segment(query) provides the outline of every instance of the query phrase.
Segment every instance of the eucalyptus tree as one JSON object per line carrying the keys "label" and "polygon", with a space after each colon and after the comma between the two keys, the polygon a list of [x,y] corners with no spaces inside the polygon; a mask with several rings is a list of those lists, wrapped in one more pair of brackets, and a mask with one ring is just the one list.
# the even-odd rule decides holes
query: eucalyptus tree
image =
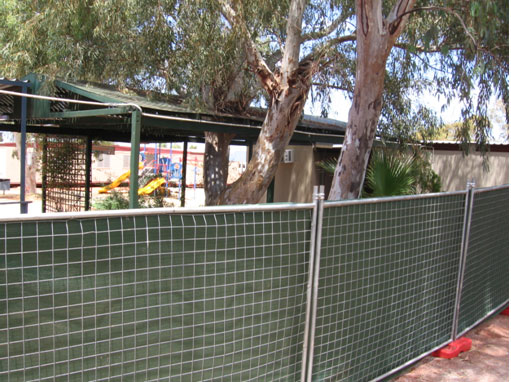
{"label": "eucalyptus tree", "polygon": [[352,100],[345,141],[338,164],[330,198],[351,198],[359,196],[369,155],[376,131],[393,136],[415,135],[435,122],[435,115],[424,107],[414,107],[411,100],[426,92],[445,97],[448,101],[458,98],[462,101],[464,119],[476,125],[478,142],[484,145],[489,126],[486,112],[488,99],[494,92],[508,104],[508,5],[507,1],[343,0],[265,0],[257,2],[245,0],[187,0],[181,1],[131,0],[87,1],[21,1],[3,0],[0,39],[4,46],[0,51],[0,71],[9,74],[6,69],[33,68],[84,79],[102,80],[119,85],[153,88],[182,95],[192,104],[219,112],[243,113],[254,100],[264,96],[267,112],[251,161],[241,179],[229,186],[225,185],[227,149],[231,136],[206,134],[207,147],[206,180],[209,204],[258,203],[273,178],[280,158],[293,133],[309,93],[328,108],[329,89],[343,90]]}
{"label": "eucalyptus tree", "polygon": [[[52,1],[46,0],[29,1],[0,0],[0,74],[18,78],[29,72],[37,72],[50,77],[103,82],[116,86],[152,90],[179,95],[187,105],[194,109],[220,113],[243,114],[259,91],[252,76],[245,69],[245,52],[236,33],[227,30],[215,3],[189,0],[182,2],[171,0]],[[208,203],[216,198],[226,185],[229,155],[229,144],[233,136],[228,134],[207,132],[205,136],[206,148],[204,179]],[[252,27],[263,24],[254,17]],[[269,62],[276,61],[267,49]]]}
{"label": "eucalyptus tree", "polygon": [[[220,202],[238,203],[258,200],[273,175],[280,156],[291,135],[311,86],[318,80],[336,81],[332,86],[351,92],[352,100],[345,139],[334,177],[329,199],[357,198],[360,194],[370,152],[380,118],[383,110],[386,123],[399,121],[402,117],[395,111],[410,114],[410,97],[427,90],[451,100],[457,96],[464,103],[462,113],[466,121],[470,115],[478,127],[478,142],[483,144],[488,134],[489,122],[486,116],[487,101],[492,93],[497,93],[508,103],[508,4],[504,1],[430,1],[400,0],[396,1],[368,0],[319,2],[300,0],[290,0],[287,12],[282,14],[286,22],[285,28],[275,31],[276,40],[282,43],[283,58],[279,68],[272,72],[259,54],[244,19],[246,5],[240,1],[231,3],[226,0],[218,0],[222,7],[222,12],[232,28],[242,34],[250,66],[270,98],[267,116],[255,149],[255,154],[244,175],[221,196]],[[432,121],[431,112],[422,107],[414,111],[416,116]],[[385,79],[388,87],[385,94]],[[474,100],[475,88],[478,96]]]}

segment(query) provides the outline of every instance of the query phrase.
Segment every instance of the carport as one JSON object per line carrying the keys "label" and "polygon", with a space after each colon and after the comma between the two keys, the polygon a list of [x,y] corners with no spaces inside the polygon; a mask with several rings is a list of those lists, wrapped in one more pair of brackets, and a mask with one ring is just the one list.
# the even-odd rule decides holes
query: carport
{"label": "carport", "polygon": [[[184,142],[184,158],[186,155],[188,142],[204,142],[204,131],[229,133],[235,135],[231,144],[251,147],[257,139],[265,113],[262,109],[251,109],[250,114],[241,116],[226,114],[216,114],[191,110],[183,106],[180,97],[147,91],[126,90],[122,92],[111,86],[87,83],[57,80],[53,81],[45,81],[44,77],[31,74],[20,80],[0,79],[0,131],[21,132],[22,147],[20,155],[21,169],[20,194],[21,212],[26,214],[25,190],[25,165],[26,133],[49,134],[61,136],[86,136],[85,155],[86,160],[85,193],[85,210],[90,208],[90,179],[92,148],[92,142],[96,140],[105,141],[130,142],[131,146],[129,199],[131,208],[136,208],[138,199],[137,191],[138,177],[138,166],[141,143],[160,142]],[[303,116],[298,125],[290,143],[294,145],[339,144],[343,141],[345,123],[334,120],[308,116]],[[48,97],[41,94],[49,92],[49,88],[54,96]],[[184,167],[183,174],[187,173]]]}

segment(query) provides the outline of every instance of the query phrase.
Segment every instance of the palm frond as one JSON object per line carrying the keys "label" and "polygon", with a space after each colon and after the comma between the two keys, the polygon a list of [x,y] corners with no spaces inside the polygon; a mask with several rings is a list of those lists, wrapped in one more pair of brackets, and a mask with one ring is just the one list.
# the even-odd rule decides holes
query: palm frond
{"label": "palm frond", "polygon": [[366,184],[368,191],[364,192],[364,197],[375,197],[405,195],[414,194],[416,190],[414,186],[415,180],[413,158],[394,155],[379,150],[374,153],[366,174]]}

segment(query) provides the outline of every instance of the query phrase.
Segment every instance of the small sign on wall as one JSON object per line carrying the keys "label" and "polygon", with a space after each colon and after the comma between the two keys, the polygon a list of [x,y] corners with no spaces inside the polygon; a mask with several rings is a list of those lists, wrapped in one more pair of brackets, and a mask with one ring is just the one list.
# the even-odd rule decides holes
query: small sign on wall
{"label": "small sign on wall", "polygon": [[284,163],[293,163],[294,161],[294,150],[290,149],[288,149],[284,151],[284,153],[282,161]]}

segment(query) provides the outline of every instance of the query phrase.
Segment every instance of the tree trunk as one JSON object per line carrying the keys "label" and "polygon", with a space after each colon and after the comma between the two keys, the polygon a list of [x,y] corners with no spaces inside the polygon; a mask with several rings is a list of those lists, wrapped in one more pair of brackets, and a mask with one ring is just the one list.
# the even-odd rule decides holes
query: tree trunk
{"label": "tree trunk", "polygon": [[302,112],[311,84],[311,78],[316,65],[312,60],[306,59],[299,61],[302,30],[302,23],[306,0],[291,0],[287,19],[286,36],[282,65],[275,73],[271,72],[254,43],[251,34],[239,13],[232,8],[230,2],[226,0],[219,0],[222,9],[222,13],[228,22],[237,29],[244,42],[248,65],[257,76],[261,85],[266,91],[271,99],[269,107],[250,161],[247,165],[247,169],[237,181],[225,189],[215,203],[220,204],[239,204],[258,203],[261,199],[275,175],[277,168],[285,149],[291,138]]}
{"label": "tree trunk", "polygon": [[386,62],[391,49],[406,23],[407,16],[401,16],[413,7],[415,0],[397,2],[387,18],[383,20],[381,1],[357,0],[357,65],[356,78],[353,101],[349,113],[345,139],[334,175],[328,200],[354,199],[360,196],[365,176],[366,169],[381,112]]}
{"label": "tree trunk", "polygon": [[38,166],[36,156],[35,149],[33,150],[27,150],[27,154],[26,158],[27,162],[26,171],[26,194],[35,194],[37,190],[37,184],[36,177]]}
{"label": "tree trunk", "polygon": [[285,149],[288,145],[297,124],[301,116],[306,99],[311,85],[310,70],[310,62],[302,64],[288,79],[290,86],[276,94],[269,108],[251,158],[246,170],[238,180],[225,189],[215,204],[251,204],[259,202],[274,177]]}
{"label": "tree trunk", "polygon": [[[37,161],[36,148],[30,150],[27,143],[26,147],[25,164],[25,193],[30,194],[36,193],[37,182],[36,184]],[[16,148],[18,155],[19,160],[21,161],[21,133],[15,133],[15,138]]]}
{"label": "tree trunk", "polygon": [[204,188],[206,201],[206,205],[213,205],[227,186],[229,159],[229,145],[234,136],[233,134],[205,132],[205,146],[204,169]]}

